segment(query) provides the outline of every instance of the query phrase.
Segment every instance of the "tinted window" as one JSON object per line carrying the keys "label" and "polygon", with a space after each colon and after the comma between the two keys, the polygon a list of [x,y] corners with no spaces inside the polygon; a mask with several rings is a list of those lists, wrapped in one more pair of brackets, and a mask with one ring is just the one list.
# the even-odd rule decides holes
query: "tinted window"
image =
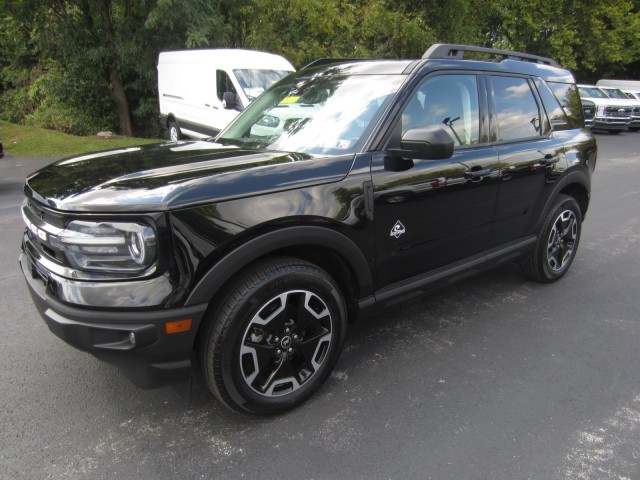
{"label": "tinted window", "polygon": [[497,124],[497,141],[507,141],[538,136],[542,135],[539,109],[533,93],[528,82],[525,78],[492,76],[491,81],[493,88],[494,102],[496,110]]}
{"label": "tinted window", "polygon": [[216,73],[217,95],[220,101],[224,100],[223,99],[223,94],[226,92],[231,92],[237,94],[235,87],[233,85],[231,80],[226,72],[221,70],[217,70]]}
{"label": "tinted window", "polygon": [[[551,122],[554,126],[555,130],[561,130],[571,128],[568,123],[565,113],[561,105],[547,85],[541,79],[537,78],[535,80],[535,84],[543,104],[545,110]],[[546,128],[543,133],[547,133]]]}
{"label": "tinted window", "polygon": [[441,125],[453,139],[455,145],[479,144],[480,132],[477,79],[476,75],[442,75],[427,79],[414,94],[402,114],[402,134],[412,128],[436,125]]}
{"label": "tinted window", "polygon": [[546,84],[551,90],[556,98],[562,106],[567,116],[570,126],[574,128],[579,128],[583,126],[583,119],[581,99],[577,87],[572,84],[552,82],[547,82]]}

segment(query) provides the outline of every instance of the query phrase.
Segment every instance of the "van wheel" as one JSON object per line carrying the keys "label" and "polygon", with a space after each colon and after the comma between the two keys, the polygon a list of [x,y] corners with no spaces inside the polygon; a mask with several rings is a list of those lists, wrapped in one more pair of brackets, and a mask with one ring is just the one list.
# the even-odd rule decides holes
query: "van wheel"
{"label": "van wheel", "polygon": [[175,142],[179,141],[181,139],[182,135],[179,127],[176,121],[174,120],[170,120],[168,124],[168,134],[170,141]]}
{"label": "van wheel", "polygon": [[208,318],[208,325],[198,345],[200,361],[206,384],[218,400],[232,410],[257,414],[275,414],[294,408],[312,395],[325,381],[338,359],[346,334],[346,310],[344,300],[336,283],[325,271],[310,263],[293,258],[279,257],[260,262],[242,274],[232,283]]}
{"label": "van wheel", "polygon": [[546,217],[541,227],[538,240],[534,249],[522,264],[525,275],[533,280],[543,283],[550,283],[559,279],[567,272],[575,257],[578,248],[581,232],[581,211],[574,198],[566,195],[559,195]]}

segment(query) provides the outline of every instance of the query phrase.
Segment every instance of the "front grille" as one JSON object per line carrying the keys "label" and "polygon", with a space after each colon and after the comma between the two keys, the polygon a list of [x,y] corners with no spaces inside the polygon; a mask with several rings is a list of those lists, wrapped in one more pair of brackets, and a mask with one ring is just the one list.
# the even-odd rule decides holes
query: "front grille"
{"label": "front grille", "polygon": [[604,114],[608,117],[628,117],[632,115],[633,110],[632,106],[606,106]]}
{"label": "front grille", "polygon": [[65,227],[66,221],[65,217],[56,212],[52,211],[28,198],[23,204],[22,209],[23,218],[27,226],[26,234],[31,247],[39,257],[43,257],[61,266],[66,266],[65,257],[62,252],[50,243],[51,235],[58,235]]}

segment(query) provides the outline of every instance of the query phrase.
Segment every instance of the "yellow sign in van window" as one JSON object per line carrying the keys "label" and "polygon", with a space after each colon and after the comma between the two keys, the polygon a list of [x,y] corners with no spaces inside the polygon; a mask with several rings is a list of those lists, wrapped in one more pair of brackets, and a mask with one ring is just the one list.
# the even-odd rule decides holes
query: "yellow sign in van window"
{"label": "yellow sign in van window", "polygon": [[295,103],[301,98],[298,96],[288,96],[290,97],[286,97],[279,103],[282,104]]}

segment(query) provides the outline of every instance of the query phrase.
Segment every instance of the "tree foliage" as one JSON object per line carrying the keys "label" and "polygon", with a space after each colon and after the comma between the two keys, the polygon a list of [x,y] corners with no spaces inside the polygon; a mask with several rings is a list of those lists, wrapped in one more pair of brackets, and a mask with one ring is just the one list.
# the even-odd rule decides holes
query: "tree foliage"
{"label": "tree foliage", "polygon": [[362,57],[419,58],[432,42],[473,44],[525,51],[554,57],[583,81],[615,76],[630,78],[640,75],[640,0],[525,0],[271,0],[0,0],[0,119],[85,134],[108,128],[126,134],[159,135],[156,64],[159,51],[192,48],[250,48],[282,54],[298,67],[320,57]]}

